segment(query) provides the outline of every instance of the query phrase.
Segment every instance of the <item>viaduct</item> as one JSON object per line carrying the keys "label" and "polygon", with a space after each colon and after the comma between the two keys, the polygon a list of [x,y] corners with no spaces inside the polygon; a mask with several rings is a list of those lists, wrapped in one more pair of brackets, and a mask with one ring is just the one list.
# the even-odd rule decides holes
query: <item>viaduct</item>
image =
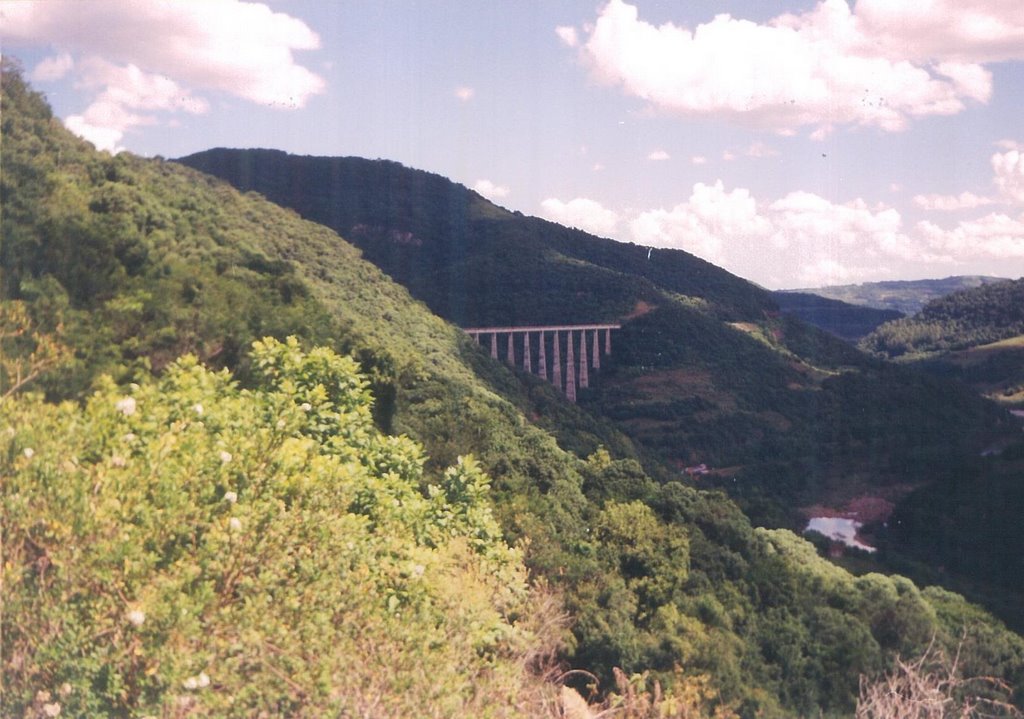
{"label": "viaduct", "polygon": [[[575,403],[577,388],[588,388],[590,370],[600,370],[601,356],[611,354],[611,331],[622,327],[618,324],[582,324],[570,325],[498,327],[465,328],[464,331],[470,335],[479,343],[481,338],[489,335],[491,357],[498,359],[498,336],[506,337],[506,360],[512,367],[516,366],[516,336],[521,335],[521,366],[524,371],[532,373],[534,354],[531,349],[531,335],[537,338],[536,363],[538,376],[551,381],[555,386],[564,391],[568,400]],[[548,343],[547,335],[552,334],[551,347],[553,356],[549,375],[547,355]],[[565,346],[565,381],[563,385],[562,362],[562,350]],[[578,346],[578,371],[575,351]],[[588,335],[590,342],[588,350]]]}

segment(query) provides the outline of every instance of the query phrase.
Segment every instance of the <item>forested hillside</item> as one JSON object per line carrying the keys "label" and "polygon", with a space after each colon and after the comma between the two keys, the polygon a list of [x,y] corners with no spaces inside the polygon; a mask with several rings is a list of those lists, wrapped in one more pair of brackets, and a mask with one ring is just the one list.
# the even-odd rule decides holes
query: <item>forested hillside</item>
{"label": "forested hillside", "polygon": [[254,190],[340,232],[360,247],[369,258],[440,315],[463,326],[626,321],[615,351],[581,401],[583,407],[614,422],[640,445],[645,454],[679,470],[702,463],[721,469],[702,480],[725,487],[762,523],[793,523],[792,507],[842,501],[875,487],[919,482],[957,469],[1010,426],[1006,417],[960,388],[871,360],[834,337],[787,316],[779,317],[772,294],[682,251],[646,248],[605,239],[502,210],[464,187],[434,175],[389,162],[349,158],[298,157],[275,151],[216,149],[180,161],[226,179],[243,191]]}
{"label": "forested hillside", "polygon": [[938,353],[974,347],[1024,335],[1024,279],[987,284],[973,289],[959,291],[929,302],[915,316],[885,324],[863,340],[862,348],[892,358],[917,359]]}
{"label": "forested hillside", "polygon": [[[930,487],[920,488],[901,503],[894,516],[892,537],[897,551],[933,568],[921,575],[940,580],[942,572],[951,572],[981,583],[986,594],[1010,607],[1020,602],[1017,595],[1023,570],[1024,542],[1020,536],[1020,511],[1024,504],[1024,450],[1020,443],[1008,445],[997,443],[985,449],[988,481],[979,487],[976,471],[947,475]],[[993,283],[957,292],[929,302],[917,315],[882,325],[860,343],[867,350],[940,378],[962,382],[979,394],[1010,408],[1024,408],[1024,280]]]}
{"label": "forested hillside", "polygon": [[[876,677],[900,656],[918,656],[933,642],[960,657],[959,671],[1024,686],[1024,640],[955,594],[875,573],[856,577],[818,557],[813,546],[786,530],[757,529],[727,496],[672,480],[671,469],[605,420],[566,403],[548,383],[506,369],[376,269],[334,231],[175,163],[99,153],[66,131],[6,60],[2,94],[0,439],[3,515],[2,714],[13,716],[324,716],[534,716],[549,709],[542,676],[564,677],[585,692],[591,671],[604,693],[614,689],[614,667],[638,675],[619,695],[649,692],[679,713],[772,717],[852,715],[861,676]],[[755,324],[765,296],[710,267],[695,277],[624,275],[613,264],[644,260],[609,253],[606,265],[569,261],[573,243],[591,240],[542,223],[567,236],[557,261],[618,282],[603,316],[634,311],[639,291],[657,306],[625,326],[607,381],[583,406],[613,403],[601,393],[648,381],[709,339],[728,360],[696,360],[713,378],[737,376],[737,416],[751,403],[782,399],[788,382],[800,408],[837,401],[865,403],[870,383],[902,371],[864,363],[856,373],[820,369],[861,361],[849,347],[791,322]],[[968,403],[932,420],[951,430],[969,417],[993,428],[1001,419]],[[854,414],[837,430],[836,449],[868,442],[867,425]],[[445,289],[454,307],[464,296],[453,272]],[[18,389],[19,371],[47,370]],[[571,285],[582,299],[605,283]],[[704,389],[712,410],[733,403]],[[947,391],[921,381],[916,398]],[[763,361],[768,373],[751,377],[740,370]],[[672,421],[700,425],[682,411]]]}
{"label": "forested hillside", "polygon": [[1024,279],[991,284],[955,293],[929,303],[917,315],[883,325],[861,342],[861,347],[870,352],[923,369],[935,375],[959,380],[971,386],[980,394],[1007,406],[1024,406]]}

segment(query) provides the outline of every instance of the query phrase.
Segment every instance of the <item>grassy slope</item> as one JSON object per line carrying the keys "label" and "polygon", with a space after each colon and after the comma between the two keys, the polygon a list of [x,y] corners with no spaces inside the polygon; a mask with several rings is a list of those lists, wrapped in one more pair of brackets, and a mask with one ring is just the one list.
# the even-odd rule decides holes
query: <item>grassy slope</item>
{"label": "grassy slope", "polygon": [[[954,597],[881,577],[860,581],[816,559],[809,546],[788,534],[756,532],[736,506],[719,494],[699,492],[673,481],[658,488],[630,458],[630,444],[606,426],[558,400],[545,384],[510,374],[367,263],[335,234],[251,195],[170,163],[96,153],[62,129],[43,104],[5,67],[3,119],[3,297],[26,299],[42,324],[61,314],[65,338],[78,352],[77,364],[44,388],[77,398],[98,371],[113,371],[122,381],[160,367],[182,350],[196,351],[207,363],[234,366],[245,378],[248,340],[263,334],[295,334],[356,354],[384,402],[377,423],[389,431],[406,431],[424,443],[436,462],[446,465],[457,453],[475,452],[494,479],[496,507],[510,538],[529,537],[527,558],[535,571],[559,588],[576,617],[573,661],[606,675],[611,665],[668,672],[679,662],[690,672],[706,671],[746,715],[782,716],[849,709],[859,673],[876,670],[897,651],[916,652],[934,632],[954,643],[968,618],[970,668],[1014,678],[1024,671],[1024,643]],[[843,361],[847,350],[793,327],[786,338],[823,363]],[[781,353],[742,328],[720,335],[747,352]],[[603,442],[614,454],[584,462],[562,449],[541,426],[557,426],[562,444],[584,452]],[[727,306],[717,311],[734,321],[745,318],[742,310]],[[675,317],[652,311],[650,321]],[[701,321],[721,322],[705,310]]]}

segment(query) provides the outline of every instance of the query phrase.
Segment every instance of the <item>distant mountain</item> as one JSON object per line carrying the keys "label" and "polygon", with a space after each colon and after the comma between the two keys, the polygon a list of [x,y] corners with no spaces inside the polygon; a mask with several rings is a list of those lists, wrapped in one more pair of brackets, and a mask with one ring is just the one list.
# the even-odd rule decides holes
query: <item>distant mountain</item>
{"label": "distant mountain", "polygon": [[960,290],[967,289],[1005,280],[1006,278],[983,276],[955,276],[942,279],[870,282],[853,285],[841,285],[793,290],[791,291],[809,293],[851,304],[896,311],[906,315],[911,315],[921,310],[927,302]]}
{"label": "distant mountain", "polygon": [[772,294],[782,313],[795,316],[846,341],[856,342],[884,323],[903,317],[903,313],[895,310],[852,304],[806,292],[786,291],[777,291]]}

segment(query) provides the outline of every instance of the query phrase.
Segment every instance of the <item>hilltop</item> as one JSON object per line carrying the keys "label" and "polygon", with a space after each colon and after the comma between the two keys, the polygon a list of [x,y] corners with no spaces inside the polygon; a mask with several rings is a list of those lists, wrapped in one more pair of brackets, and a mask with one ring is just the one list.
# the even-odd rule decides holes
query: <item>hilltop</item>
{"label": "hilltop", "polygon": [[[861,676],[877,676],[899,656],[917,656],[933,641],[960,654],[963,672],[1001,677],[1016,687],[1024,682],[1024,641],[995,618],[950,592],[875,573],[857,577],[819,557],[812,545],[783,529],[757,529],[725,494],[695,487],[592,409],[610,401],[602,386],[576,408],[548,383],[505,367],[366,260],[336,232],[250,193],[175,163],[98,152],[65,130],[6,60],[3,71],[2,268],[0,447],[5,532],[2,713],[89,716],[190,713],[197,716],[312,716],[350,711],[389,716],[537,716],[537,680],[573,667],[591,672],[612,692],[615,667],[641,676],[619,693],[653,697],[653,679],[701,715],[782,716],[852,713]],[[681,358],[708,367],[711,378],[746,377],[741,414],[766,382],[779,397],[791,379],[807,404],[861,394],[877,376],[905,376],[795,322],[759,317],[765,295],[709,267],[695,278],[669,276],[676,290],[561,253],[574,278],[619,278],[603,318],[636,310],[636,291],[648,292],[657,306],[625,324],[606,374],[609,389],[669,379]],[[11,396],[12,369],[52,345],[64,346],[50,371]],[[862,363],[847,385],[809,369],[808,361]],[[454,274],[445,289],[454,308],[464,297]],[[700,355],[706,346],[732,359],[723,367]],[[922,380],[915,397],[947,390]],[[935,420],[964,427],[969,412]],[[557,284],[545,303],[565,300],[565,286]],[[681,407],[675,422],[694,422],[691,410]],[[765,375],[745,374],[764,361]]]}

